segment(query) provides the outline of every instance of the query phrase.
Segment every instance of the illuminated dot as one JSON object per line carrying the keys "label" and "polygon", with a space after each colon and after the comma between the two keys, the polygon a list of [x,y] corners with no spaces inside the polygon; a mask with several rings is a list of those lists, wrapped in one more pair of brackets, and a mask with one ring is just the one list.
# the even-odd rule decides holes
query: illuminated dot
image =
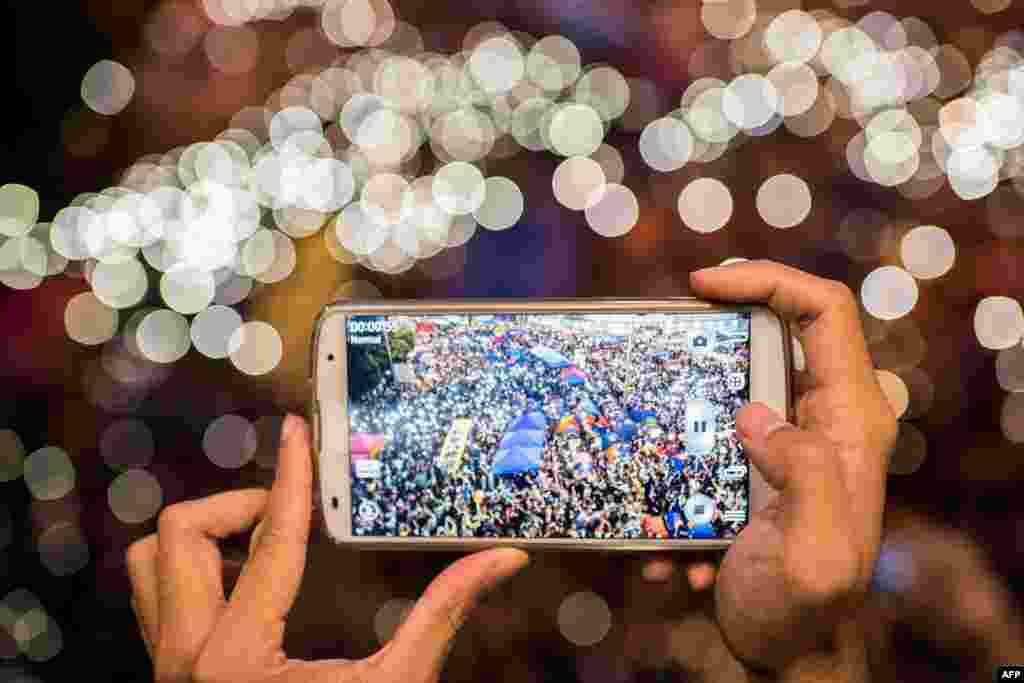
{"label": "illuminated dot", "polygon": [[491,177],[486,180],[486,193],[484,202],[473,212],[473,216],[480,225],[491,230],[503,230],[511,227],[519,221],[524,211],[524,200],[523,195],[516,183],[506,177]]}
{"label": "illuminated dot", "polygon": [[606,182],[621,183],[624,177],[625,171],[624,162],[622,156],[616,148],[606,144],[602,144],[590,157],[600,165],[604,174]]}
{"label": "illuminated dot", "polygon": [[610,122],[620,117],[628,109],[630,98],[630,90],[628,81],[614,68],[607,66],[601,66],[589,70],[581,76],[573,91],[573,99],[577,104],[586,106],[594,110],[604,122]]}
{"label": "illuminated dot", "polygon": [[724,88],[712,87],[700,93],[693,101],[686,113],[686,120],[692,130],[699,138],[708,143],[727,143],[735,137],[738,132],[737,126],[730,121],[723,112]]}
{"label": "illuminated dot", "polygon": [[461,246],[465,244],[472,238],[476,231],[477,223],[475,219],[471,216],[458,216],[453,219],[448,230],[447,240],[444,246],[448,248],[452,248]]}
{"label": "illuminated dot", "polygon": [[881,185],[889,187],[901,184],[911,179],[920,167],[919,145],[912,136],[899,131],[884,131],[872,136],[866,136],[866,144],[863,150],[863,162],[864,170],[873,181]]}
{"label": "illuminated dot", "polygon": [[881,320],[894,320],[909,314],[917,303],[919,294],[917,284],[912,275],[901,268],[893,266],[885,266],[872,271],[864,280],[861,287],[861,300],[868,313]]}
{"label": "illuminated dot", "polygon": [[876,370],[875,374],[885,396],[897,418],[902,417],[906,412],[909,406],[910,396],[908,388],[902,378],[897,374],[884,370]]}
{"label": "illuminated dot", "polygon": [[970,62],[964,53],[956,46],[945,44],[936,49],[933,56],[940,72],[940,82],[932,94],[940,100],[947,100],[960,93],[968,87],[972,79],[972,70]]}
{"label": "illuminated dot", "polygon": [[592,646],[600,642],[606,637],[612,626],[612,614],[605,600],[594,592],[582,591],[570,595],[563,600],[558,609],[557,620],[560,632],[567,640],[580,647]]}
{"label": "illuminated dot", "polygon": [[1017,300],[1003,296],[991,296],[983,299],[976,308],[974,318],[975,333],[980,344],[985,348],[995,350],[1007,349],[1020,343],[1024,333],[1024,311]]}
{"label": "illuminated dot", "polygon": [[675,171],[682,167],[690,160],[694,146],[693,136],[685,122],[673,117],[668,117],[652,121],[642,132],[639,142],[639,150],[645,162],[653,169],[664,172]]}
{"label": "illuminated dot", "polygon": [[40,202],[38,195],[32,188],[20,184],[8,183],[0,187],[0,235],[5,235],[9,237],[16,237],[24,235],[30,232],[38,219]]}
{"label": "illuminated dot", "polygon": [[722,100],[723,112],[727,119],[737,127],[746,130],[755,129],[768,123],[779,110],[779,95],[772,82],[763,76],[755,74],[748,74],[735,78],[724,90]]}
{"label": "illuminated dot", "polygon": [[247,375],[264,375],[278,366],[283,354],[283,344],[280,336],[276,329],[268,323],[260,321],[253,321],[242,324],[232,335],[229,340],[229,357],[236,368]]}
{"label": "illuminated dot", "polygon": [[25,448],[19,436],[13,430],[5,429],[0,429],[0,482],[8,482],[19,478],[23,472],[23,461],[25,453]]}
{"label": "illuminated dot", "polygon": [[587,156],[596,151],[603,141],[604,129],[601,119],[596,111],[588,106],[580,104],[569,104],[559,107],[551,117],[548,129],[548,135],[551,142],[552,151],[566,157],[577,156]]}
{"label": "illuminated dot", "polygon": [[269,124],[269,133],[271,141],[276,148],[280,149],[284,148],[287,142],[295,136],[301,133],[312,132],[318,134],[322,133],[322,121],[316,113],[306,107],[292,106],[281,110],[272,117]]}
{"label": "illuminated dot", "polygon": [[185,315],[197,313],[210,305],[215,295],[215,284],[213,276],[210,272],[186,266],[175,266],[168,270],[161,278],[160,287],[161,295],[169,308]]}
{"label": "illuminated dot", "polygon": [[1001,414],[1001,424],[1003,433],[1006,439],[1015,443],[1024,443],[1024,393],[1008,393],[1004,399]]}
{"label": "illuminated dot", "polygon": [[734,206],[731,192],[725,184],[715,178],[698,178],[691,182],[680,192],[677,208],[684,223],[690,228],[698,232],[707,233],[717,231],[726,225],[732,216]]}
{"label": "illuminated dot", "polygon": [[482,41],[473,51],[468,62],[469,71],[484,91],[492,95],[505,93],[512,89],[523,78],[525,71],[525,62],[521,51],[516,42],[506,36],[498,36]]}
{"label": "illuminated dot", "polygon": [[142,468],[151,464],[155,451],[155,440],[152,432],[148,426],[140,420],[132,418],[126,418],[111,423],[104,429],[100,439],[100,453],[105,463],[113,469],[120,471],[135,468]]}
{"label": "illuminated dot", "polygon": [[259,443],[259,439],[256,429],[246,418],[236,415],[223,415],[210,423],[204,433],[203,440],[203,450],[211,462],[224,469],[237,469],[245,465],[255,456]]}
{"label": "illuminated dot", "polygon": [[476,166],[463,162],[452,162],[439,169],[435,175],[432,186],[432,190],[435,203],[447,213],[454,216],[470,214],[479,209],[486,197],[486,185],[483,175]]}
{"label": "illuminated dot", "polygon": [[331,0],[325,4],[321,13],[321,28],[330,41],[339,47],[372,46],[380,45],[390,38],[398,25],[393,9],[387,0]]}
{"label": "illuminated dot", "polygon": [[813,69],[805,64],[788,62],[777,65],[765,76],[778,93],[778,113],[787,117],[797,116],[808,112],[815,104],[819,97],[819,85],[817,76]]}
{"label": "illuminated dot", "polygon": [[229,347],[229,341],[232,335],[242,324],[242,316],[229,306],[214,305],[196,315],[192,322],[190,332],[193,346],[201,353],[210,358],[219,359],[228,357]]}
{"label": "illuminated dot", "polygon": [[110,307],[99,300],[93,292],[83,292],[71,298],[66,306],[64,316],[65,328],[69,337],[80,344],[95,346],[110,340],[117,331],[119,316],[117,310]]}
{"label": "illuminated dot", "polygon": [[[826,131],[832,124],[836,115],[836,100],[830,89],[820,86],[817,91],[817,96],[811,108],[801,114],[785,117],[784,124],[789,131],[798,136],[807,138],[819,135]],[[785,99],[785,93],[783,93],[783,107],[789,106]]]}
{"label": "illuminated dot", "polygon": [[618,237],[626,234],[634,227],[639,219],[639,203],[634,193],[629,188],[619,184],[606,184],[602,195],[599,201],[585,209],[585,216],[589,226],[596,232],[606,237]]}
{"label": "illuminated dot", "polygon": [[80,528],[74,524],[66,522],[58,522],[46,529],[41,535],[38,542],[38,549],[43,566],[53,575],[62,577],[73,575],[82,569],[88,564],[90,557],[89,547]]}
{"label": "illuminated dot", "polygon": [[550,92],[557,92],[571,85],[579,76],[581,69],[581,57],[578,49],[573,42],[563,36],[553,35],[544,37],[532,46],[526,60],[526,74],[530,79],[544,90]]}
{"label": "illuminated dot", "polygon": [[999,183],[999,164],[992,152],[981,146],[955,147],[946,161],[946,169],[949,179],[950,186],[960,198],[969,201],[983,197],[993,192]]}
{"label": "illuminated dot", "polygon": [[253,276],[256,281],[266,284],[271,284],[282,281],[292,274],[297,263],[297,255],[293,241],[285,234],[279,231],[269,231],[273,244],[273,259],[267,268]]}
{"label": "illuminated dot", "polygon": [[928,449],[927,439],[917,427],[907,422],[900,422],[895,446],[890,456],[889,475],[909,475],[920,469],[927,457]]}
{"label": "illuminated dot", "polygon": [[917,279],[934,279],[947,273],[954,265],[956,254],[955,244],[948,232],[938,226],[926,225],[915,228],[906,234],[901,243],[901,257],[905,268]]}
{"label": "illuminated dot", "polygon": [[996,362],[996,373],[998,381],[1003,390],[1010,392],[1024,392],[1024,344],[1018,344],[998,351]]}
{"label": "illuminated dot", "polygon": [[815,56],[821,44],[823,33],[814,16],[803,11],[794,9],[779,14],[769,24],[764,34],[765,47],[777,62],[807,62]]}
{"label": "illuminated dot", "polygon": [[986,14],[994,14],[1008,9],[1012,5],[1012,0],[971,0],[971,5],[981,13]]}
{"label": "illuminated dot", "polygon": [[81,85],[81,96],[86,105],[95,112],[109,116],[117,114],[127,106],[135,93],[135,79],[130,70],[120,63],[109,60],[102,60],[94,65],[86,72]]}
{"label": "illuminated dot", "polygon": [[756,203],[758,212],[766,223],[780,229],[790,228],[803,222],[811,212],[812,202],[810,190],[806,182],[797,176],[786,174],[779,174],[764,181],[757,194]]}
{"label": "illuminated dot", "polygon": [[584,210],[596,205],[603,197],[607,183],[605,174],[599,163],[590,158],[579,156],[566,159],[560,163],[553,175],[552,184],[555,197],[565,207],[574,210]]}
{"label": "illuminated dot", "polygon": [[383,645],[390,641],[415,605],[413,601],[401,598],[394,598],[385,602],[376,612],[374,618],[374,630],[380,644]]}
{"label": "illuminated dot", "polygon": [[157,515],[163,503],[163,492],[159,481],[150,473],[142,469],[129,469],[116,477],[109,486],[107,498],[112,513],[121,522],[127,524],[138,524],[148,521]]}
{"label": "illuminated dot", "polygon": [[63,636],[58,624],[40,608],[24,613],[14,625],[12,632],[18,642],[19,648],[26,658],[33,662],[40,663],[48,661],[57,656],[63,648]]}
{"label": "illuminated dot", "polygon": [[53,446],[47,446],[35,451],[26,457],[23,464],[25,483],[32,495],[39,500],[57,500],[64,497],[73,490],[76,478],[74,465],[63,449]]}
{"label": "illuminated dot", "polygon": [[164,308],[147,313],[138,326],[135,336],[138,349],[142,356],[151,362],[167,364],[177,361],[186,355],[190,347],[189,325],[186,319],[179,313]]}
{"label": "illuminated dot", "polygon": [[111,308],[119,309],[132,307],[142,301],[148,288],[148,280],[144,266],[136,258],[122,263],[98,263],[92,272],[90,283],[98,300]]}
{"label": "illuminated dot", "polygon": [[757,12],[755,0],[723,0],[712,2],[703,2],[701,8],[701,20],[708,33],[721,40],[734,40],[747,34],[755,23]]}

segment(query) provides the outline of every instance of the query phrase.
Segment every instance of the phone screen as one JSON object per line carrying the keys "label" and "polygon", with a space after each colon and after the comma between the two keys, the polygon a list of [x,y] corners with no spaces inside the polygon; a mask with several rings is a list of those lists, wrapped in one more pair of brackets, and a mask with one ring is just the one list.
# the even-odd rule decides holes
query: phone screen
{"label": "phone screen", "polygon": [[352,529],[354,536],[479,537],[613,539],[677,538],[732,539],[748,521],[749,465],[735,430],[735,413],[750,398],[750,313],[744,312],[703,313],[518,314],[419,316],[351,316],[347,321],[347,369],[350,430]]}

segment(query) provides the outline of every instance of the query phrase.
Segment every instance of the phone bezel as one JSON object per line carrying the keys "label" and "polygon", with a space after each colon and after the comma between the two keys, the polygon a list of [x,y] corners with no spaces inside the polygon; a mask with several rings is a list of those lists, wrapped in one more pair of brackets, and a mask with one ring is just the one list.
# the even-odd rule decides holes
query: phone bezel
{"label": "phone bezel", "polygon": [[[792,418],[792,340],[787,324],[766,306],[717,304],[686,297],[672,298],[445,300],[338,301],[323,308],[315,324],[311,353],[311,381],[315,393],[310,407],[314,436],[314,460],[320,492],[322,521],[327,534],[335,543],[370,549],[454,550],[506,546],[534,549],[610,551],[651,551],[665,549],[711,550],[729,547],[731,539],[560,539],[424,537],[359,537],[351,534],[350,467],[348,444],[347,387],[345,320],[349,315],[534,313],[651,312],[705,313],[751,311],[751,359],[762,359],[751,363],[751,400],[757,400]],[[752,514],[766,506],[776,494],[754,466],[750,466],[748,509]],[[340,445],[328,450],[330,443]],[[780,361],[765,363],[766,358]],[[331,501],[339,500],[336,509]]]}

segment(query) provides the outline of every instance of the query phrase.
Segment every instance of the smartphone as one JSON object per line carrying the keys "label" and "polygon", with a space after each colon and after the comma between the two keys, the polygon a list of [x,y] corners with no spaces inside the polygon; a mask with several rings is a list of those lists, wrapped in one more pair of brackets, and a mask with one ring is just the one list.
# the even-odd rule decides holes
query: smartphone
{"label": "smartphone", "polygon": [[706,549],[727,546],[774,493],[748,460],[735,429],[736,412],[747,400],[763,401],[785,416],[791,414],[791,337],[784,322],[765,306],[723,306],[687,298],[657,299],[489,300],[337,302],[324,308],[316,324],[312,347],[313,418],[316,464],[325,529],[334,541],[366,548],[451,549],[507,545],[536,549],[656,550],[670,548]]}

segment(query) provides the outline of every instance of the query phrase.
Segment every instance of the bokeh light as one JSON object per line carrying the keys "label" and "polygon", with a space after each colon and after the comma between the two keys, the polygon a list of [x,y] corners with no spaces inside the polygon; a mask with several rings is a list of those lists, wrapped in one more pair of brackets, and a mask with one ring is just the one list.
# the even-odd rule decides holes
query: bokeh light
{"label": "bokeh light", "polygon": [[694,231],[702,233],[714,232],[725,226],[731,218],[733,211],[733,201],[731,193],[727,186],[717,179],[704,177],[696,179],[683,188],[679,195],[677,206],[679,214],[686,225]]}
{"label": "bokeh light", "polygon": [[666,117],[651,122],[643,131],[639,140],[639,148],[641,155],[648,166],[658,171],[665,172],[675,171],[682,167],[690,160],[694,146],[693,136],[685,122],[673,117]]}
{"label": "bokeh light", "polygon": [[56,522],[45,530],[40,536],[37,545],[41,562],[46,569],[55,576],[64,577],[75,574],[87,565],[91,556],[89,546],[82,531],[77,524],[66,522]]}
{"label": "bokeh light", "polygon": [[110,423],[102,432],[99,445],[101,457],[108,466],[116,471],[146,467],[152,462],[155,452],[155,438],[151,429],[142,420],[135,418],[123,418]]}
{"label": "bokeh light", "polygon": [[95,112],[109,116],[118,114],[129,104],[135,92],[135,79],[131,71],[120,63],[110,60],[102,60],[91,67],[84,75],[81,86],[81,96],[86,105]]}
{"label": "bokeh light", "polygon": [[956,247],[951,235],[945,230],[935,225],[924,225],[915,228],[906,234],[901,242],[900,253],[904,268],[918,279],[932,279],[943,276],[953,267],[956,257]]}
{"label": "bokeh light", "polygon": [[193,345],[197,351],[210,358],[217,359],[227,358],[229,351],[229,340],[234,333],[243,323],[242,316],[229,306],[215,305],[202,311],[193,318],[190,329],[190,335]]}
{"label": "bokeh light", "polygon": [[69,338],[82,344],[93,346],[107,342],[116,334],[119,320],[119,315],[117,310],[108,306],[99,300],[93,292],[87,291],[74,296],[69,300],[65,309],[64,318],[65,328]]}
{"label": "bokeh light", "polygon": [[996,373],[998,382],[1003,390],[1009,392],[1024,392],[1024,342],[999,351],[996,360]]}
{"label": "bokeh light", "polygon": [[260,321],[251,321],[243,324],[231,334],[228,344],[228,354],[233,365],[242,372],[248,375],[263,375],[273,370],[280,363],[283,353],[283,344],[280,335],[274,327],[268,323]]}
{"label": "bokeh light", "polygon": [[163,505],[163,490],[155,476],[143,469],[129,469],[118,475],[111,483],[107,492],[108,504],[113,515],[124,524],[140,524],[154,518]]}
{"label": "bokeh light", "polygon": [[1024,336],[1024,311],[1019,301],[1006,296],[989,296],[980,301],[975,309],[974,326],[976,336],[982,347],[994,350],[1006,349],[1019,344]]}
{"label": "bokeh light", "polygon": [[905,316],[911,312],[917,303],[919,295],[918,285],[911,274],[901,268],[893,266],[883,266],[871,272],[863,281],[860,294],[863,307],[873,316],[881,320],[894,320]]}
{"label": "bokeh light", "polygon": [[918,471],[927,458],[928,448],[927,439],[918,427],[908,422],[900,422],[898,431],[896,444],[890,456],[889,474],[896,475],[908,475]]}
{"label": "bokeh light", "polygon": [[9,237],[19,237],[28,234],[32,229],[38,219],[40,203],[38,194],[30,187],[15,183],[7,183],[0,187],[0,234]]}
{"label": "bokeh light", "polygon": [[1004,399],[1001,412],[1001,425],[1003,433],[1006,439],[1014,443],[1024,443],[1024,393],[1016,392],[1007,394]]}
{"label": "bokeh light", "polygon": [[237,469],[245,465],[255,456],[259,443],[257,431],[253,424],[243,416],[228,414],[213,420],[206,428],[202,441],[205,454],[216,465],[225,469]]}
{"label": "bokeh light", "polygon": [[875,373],[879,384],[896,417],[900,418],[906,413],[910,402],[910,394],[907,386],[902,378],[895,373],[885,370],[876,370]]}
{"label": "bokeh light", "polygon": [[570,209],[581,211],[596,205],[603,197],[608,183],[603,169],[597,161],[587,157],[580,156],[567,158],[559,164],[552,177],[552,185],[555,198],[564,206]]}
{"label": "bokeh light", "polygon": [[23,461],[23,474],[26,485],[33,496],[38,500],[47,501],[60,499],[69,494],[74,488],[76,480],[76,472],[72,461],[64,450],[56,446],[46,446],[29,454]]}
{"label": "bokeh light", "polygon": [[619,237],[631,231],[639,219],[639,205],[636,195],[628,187],[618,184],[607,184],[599,201],[585,209],[585,214],[588,225],[596,232],[605,237]]}
{"label": "bokeh light", "polygon": [[184,357],[187,353],[191,345],[188,322],[180,313],[166,309],[161,309],[148,312],[138,326],[135,336],[135,342],[141,355],[146,359],[155,363],[170,364]]}
{"label": "bokeh light", "polygon": [[515,225],[523,215],[524,207],[524,199],[523,194],[516,183],[507,177],[489,177],[485,182],[485,198],[483,202],[473,213],[473,217],[481,226],[495,231],[508,229]]}
{"label": "bokeh light", "polygon": [[568,596],[558,605],[557,620],[559,630],[566,639],[577,646],[586,647],[599,643],[606,637],[612,626],[612,615],[607,603],[601,596],[589,591],[581,591]]}
{"label": "bokeh light", "polygon": [[791,174],[779,174],[765,180],[758,191],[756,199],[757,210],[764,221],[774,227],[782,229],[790,228],[803,222],[810,213],[812,206],[810,189],[804,180]]}

